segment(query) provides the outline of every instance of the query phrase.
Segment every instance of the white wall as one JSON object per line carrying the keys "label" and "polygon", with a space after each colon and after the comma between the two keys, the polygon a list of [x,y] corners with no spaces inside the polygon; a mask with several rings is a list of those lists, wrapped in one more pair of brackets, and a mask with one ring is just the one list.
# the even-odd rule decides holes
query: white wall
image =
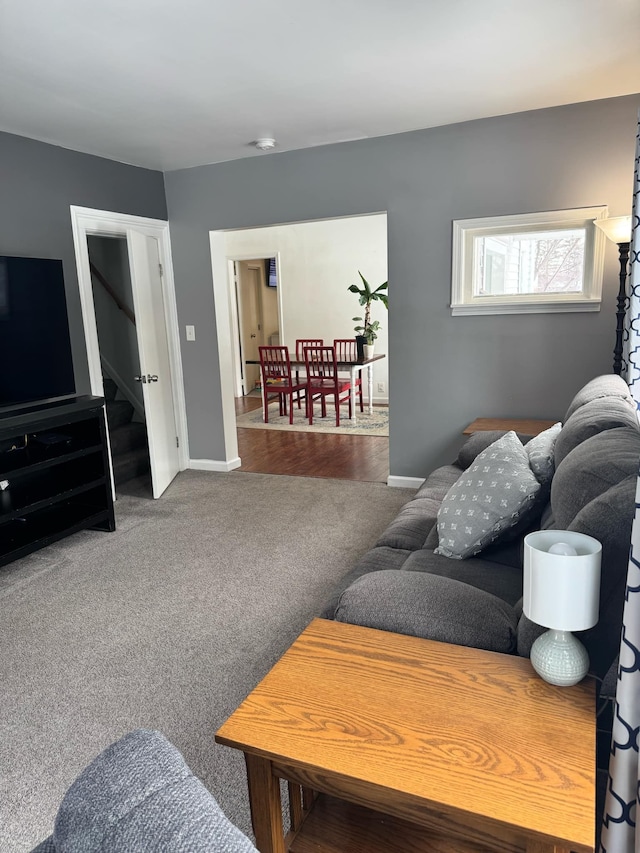
{"label": "white wall", "polygon": [[[360,284],[359,269],[373,288],[387,280],[387,214],[371,215],[225,232],[226,255],[230,258],[257,258],[278,256],[280,275],[278,290],[282,314],[281,340],[294,352],[296,338],[323,338],[326,344],[331,344],[334,338],[351,338],[355,336],[353,316],[364,316],[356,296],[348,291],[349,284]],[[379,319],[381,326],[376,343],[378,353],[388,354],[388,318],[386,309],[380,304],[373,304],[372,319]],[[374,365],[374,399],[388,399],[388,358]],[[379,382],[384,383],[384,393],[376,390]],[[390,300],[393,305],[393,288],[390,284]]]}

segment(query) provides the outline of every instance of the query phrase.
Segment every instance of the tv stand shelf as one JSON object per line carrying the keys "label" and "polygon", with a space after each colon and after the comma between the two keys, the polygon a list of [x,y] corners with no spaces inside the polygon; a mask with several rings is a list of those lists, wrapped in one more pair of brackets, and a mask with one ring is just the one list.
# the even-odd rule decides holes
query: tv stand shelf
{"label": "tv stand shelf", "polygon": [[59,403],[25,408],[0,417],[0,566],[4,565],[83,529],[115,530],[115,522],[103,397],[81,396]]}

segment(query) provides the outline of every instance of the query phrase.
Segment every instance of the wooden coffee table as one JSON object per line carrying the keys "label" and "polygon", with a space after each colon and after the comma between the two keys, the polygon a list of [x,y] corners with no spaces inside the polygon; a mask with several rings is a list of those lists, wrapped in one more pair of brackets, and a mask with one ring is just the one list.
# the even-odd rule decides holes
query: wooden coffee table
{"label": "wooden coffee table", "polygon": [[[215,735],[218,742],[244,751],[256,845],[262,853],[373,853],[519,851],[530,853],[586,853],[595,849],[595,738],[594,685],[589,679],[572,688],[557,688],[539,679],[526,659],[318,619],[314,620]],[[292,829],[284,839],[279,778],[288,780]]]}

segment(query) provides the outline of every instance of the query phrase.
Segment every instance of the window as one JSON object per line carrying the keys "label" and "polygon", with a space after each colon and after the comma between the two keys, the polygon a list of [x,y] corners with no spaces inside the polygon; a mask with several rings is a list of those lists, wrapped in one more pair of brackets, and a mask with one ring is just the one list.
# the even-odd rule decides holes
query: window
{"label": "window", "polygon": [[452,315],[572,311],[596,311],[600,308],[605,237],[593,224],[594,220],[607,217],[607,206],[519,215],[453,221]]}

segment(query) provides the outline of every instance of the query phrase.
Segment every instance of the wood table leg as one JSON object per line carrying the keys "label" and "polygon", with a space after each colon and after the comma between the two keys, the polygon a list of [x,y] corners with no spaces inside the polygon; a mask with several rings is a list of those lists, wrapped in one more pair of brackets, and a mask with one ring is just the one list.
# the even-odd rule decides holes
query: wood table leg
{"label": "wood table leg", "polygon": [[[357,366],[352,366],[350,371],[351,375],[351,386],[350,390],[351,408],[351,418],[354,423],[356,422],[356,374],[358,370]],[[361,370],[360,373],[361,376]]]}
{"label": "wood table leg", "polygon": [[246,769],[253,830],[256,838],[256,845],[260,853],[285,853],[280,787],[278,778],[273,775],[271,762],[267,759],[245,754]]}

